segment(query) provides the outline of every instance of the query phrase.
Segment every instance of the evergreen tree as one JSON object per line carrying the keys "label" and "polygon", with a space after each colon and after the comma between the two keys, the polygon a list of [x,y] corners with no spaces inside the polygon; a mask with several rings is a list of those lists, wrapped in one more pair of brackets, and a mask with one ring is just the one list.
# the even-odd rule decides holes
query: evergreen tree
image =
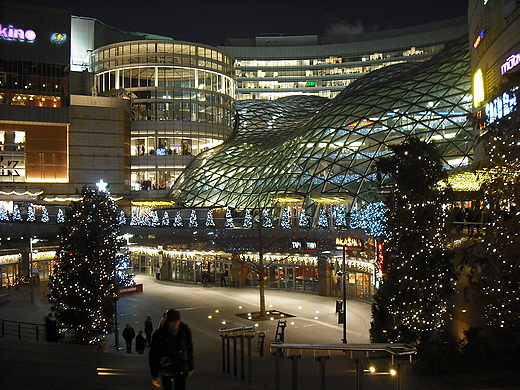
{"label": "evergreen tree", "polygon": [[250,210],[246,208],[242,227],[248,229],[252,228],[253,224],[253,221]]}
{"label": "evergreen tree", "polygon": [[284,208],[282,212],[281,225],[282,228],[289,229],[291,228],[291,223],[289,210],[288,208]]}
{"label": "evergreen tree", "polygon": [[176,213],[172,226],[176,228],[179,227],[183,227],[183,221],[182,219],[180,210],[179,209]]}
{"label": "evergreen tree", "polygon": [[128,251],[125,250],[120,252],[116,255],[116,265],[117,285],[118,287],[134,285],[135,283],[135,275],[131,274],[130,261],[130,256]]}
{"label": "evergreen tree", "polygon": [[138,224],[138,218],[136,210],[132,209],[130,223],[131,226],[137,226]]}
{"label": "evergreen tree", "polygon": [[35,209],[33,205],[31,204],[29,204],[27,208],[27,212],[26,221],[29,222],[34,222],[36,218],[35,217]]}
{"label": "evergreen tree", "polygon": [[263,211],[262,223],[262,227],[267,228],[272,228],[273,226],[272,220],[269,213],[269,210],[265,209]]}
{"label": "evergreen tree", "polygon": [[50,220],[47,208],[46,206],[42,206],[41,218],[41,222],[44,223],[48,223]]}
{"label": "evergreen tree", "polygon": [[206,219],[206,224],[205,222],[206,227],[214,227],[215,225],[212,209],[208,209]]}
{"label": "evergreen tree", "polygon": [[335,212],[335,226],[340,227],[345,227],[347,226],[345,209],[344,206],[334,206]]}
{"label": "evergreen tree", "polygon": [[192,228],[197,228],[198,226],[197,215],[195,210],[192,210],[190,216],[189,223],[189,227]]}
{"label": "evergreen tree", "polygon": [[225,222],[224,227],[227,228],[233,228],[235,227],[232,214],[230,208],[227,208],[225,218]]}
{"label": "evergreen tree", "polygon": [[0,221],[9,221],[9,216],[7,210],[4,205],[1,205],[0,208]]}
{"label": "evergreen tree", "polygon": [[20,214],[19,206],[15,204],[13,208],[12,220],[15,221],[22,221],[21,212]]}
{"label": "evergreen tree", "polygon": [[126,225],[126,216],[124,212],[125,211],[121,209],[119,215],[118,219],[119,225]]}
{"label": "evergreen tree", "polygon": [[79,343],[94,343],[113,330],[113,322],[115,310],[116,288],[116,257],[120,244],[117,237],[119,230],[116,207],[107,192],[101,192],[91,188],[84,188],[82,200],[72,203],[67,211],[67,216],[60,230],[61,239],[49,285],[50,290],[49,299],[51,310],[61,328],[74,330]]}
{"label": "evergreen tree", "polygon": [[155,227],[159,226],[160,223],[158,215],[157,210],[152,210],[154,211],[150,211],[151,219],[151,226]]}
{"label": "evergreen tree", "polygon": [[167,211],[164,211],[164,213],[162,219],[161,225],[167,227],[170,225],[169,216],[169,215]]}
{"label": "evergreen tree", "polygon": [[362,223],[361,222],[359,213],[358,208],[356,204],[353,204],[350,214],[350,221],[349,225],[351,229],[357,229],[361,228]]}
{"label": "evergreen tree", "polygon": [[365,205],[361,211],[361,225],[365,231],[369,236],[376,237],[385,237],[387,234],[387,217],[386,215],[387,211],[385,206],[383,202],[372,202]]}
{"label": "evergreen tree", "polygon": [[303,207],[302,206],[298,223],[299,227],[309,227],[309,220],[306,214],[305,208]]}
{"label": "evergreen tree", "polygon": [[328,220],[327,212],[326,212],[325,208],[322,207],[320,210],[318,220],[318,227],[324,228],[328,228],[329,225]]}
{"label": "evergreen tree", "polygon": [[394,155],[379,159],[376,164],[378,172],[391,177],[393,191],[389,194],[386,203],[390,217],[388,222],[390,235],[387,243],[382,283],[374,297],[375,302],[372,307],[373,320],[371,330],[372,342],[391,342],[395,341],[414,342],[428,339],[442,329],[447,318],[448,300],[453,294],[456,276],[447,247],[448,241],[446,235],[447,230],[443,208],[449,201],[447,186],[439,186],[439,182],[447,177],[442,165],[440,156],[435,147],[411,136],[402,144],[391,146]]}
{"label": "evergreen tree", "polygon": [[56,223],[60,224],[65,222],[65,216],[62,209],[60,208],[57,210]]}

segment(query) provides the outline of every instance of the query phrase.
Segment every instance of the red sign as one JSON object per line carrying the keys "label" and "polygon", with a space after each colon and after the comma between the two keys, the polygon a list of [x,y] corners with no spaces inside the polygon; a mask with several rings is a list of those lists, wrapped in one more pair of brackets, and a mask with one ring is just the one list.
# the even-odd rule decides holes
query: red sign
{"label": "red sign", "polygon": [[126,295],[131,294],[138,293],[142,293],[143,291],[143,285],[141,284],[137,284],[135,285],[120,287],[119,290],[118,296]]}

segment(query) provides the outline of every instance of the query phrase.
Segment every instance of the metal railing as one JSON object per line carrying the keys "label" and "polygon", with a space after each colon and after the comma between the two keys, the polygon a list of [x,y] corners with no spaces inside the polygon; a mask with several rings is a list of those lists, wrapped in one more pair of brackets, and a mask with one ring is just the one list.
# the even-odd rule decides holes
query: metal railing
{"label": "metal railing", "polygon": [[41,340],[45,340],[46,325],[42,324],[22,322],[7,320],[0,320],[1,324],[1,338],[10,337],[15,337],[19,339],[24,339],[40,341]]}
{"label": "metal railing", "polygon": [[247,341],[247,383],[252,384],[252,365],[251,342],[256,335],[256,328],[252,326],[250,327],[240,327],[224,329],[219,329],[219,335],[222,339],[222,371],[229,374],[231,371],[231,340],[233,345],[233,374],[237,376],[238,365],[237,346],[237,340],[240,340],[240,365],[241,371],[240,375],[241,379],[245,379],[245,341]]}
{"label": "metal railing", "polygon": [[412,356],[418,352],[414,346],[406,344],[296,344],[273,342],[270,345],[270,352],[275,358],[275,390],[280,390],[280,359],[285,356],[291,360],[292,364],[292,390],[297,390],[298,386],[297,361],[306,353],[312,355],[319,365],[319,390],[326,390],[325,380],[326,378],[325,369],[326,361],[330,359],[332,354],[342,354],[349,353],[351,359],[356,365],[356,390],[363,390],[363,378],[366,364],[366,360],[370,359],[370,353],[389,353],[391,360],[391,365],[397,378],[397,390],[402,390],[404,369],[400,369],[396,364],[395,357],[404,356],[408,356],[411,364]]}

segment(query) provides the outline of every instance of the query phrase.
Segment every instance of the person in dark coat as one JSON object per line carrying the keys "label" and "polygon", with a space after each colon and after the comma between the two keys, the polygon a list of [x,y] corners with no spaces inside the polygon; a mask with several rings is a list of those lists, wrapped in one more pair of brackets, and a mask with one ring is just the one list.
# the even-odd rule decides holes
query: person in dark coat
{"label": "person in dark coat", "polygon": [[146,347],[146,340],[143,334],[143,330],[139,330],[138,334],[136,337],[136,352],[140,354],[144,354],[144,351]]}
{"label": "person in dark coat", "polygon": [[185,390],[186,384],[186,378],[192,374],[194,370],[193,346],[191,330],[185,323],[181,322],[180,313],[174,309],[170,309],[167,313],[166,320],[163,326],[153,333],[149,356],[149,363],[152,379],[152,383],[158,388],[162,387],[165,390],[172,390],[172,383],[175,390]]}
{"label": "person in dark coat", "polygon": [[151,339],[153,331],[153,325],[150,314],[149,314],[144,322],[144,331],[146,335],[147,346],[149,347],[151,342]]}
{"label": "person in dark coat", "polygon": [[135,332],[133,328],[128,323],[122,333],[122,335],[125,340],[127,353],[131,353],[132,346],[132,342],[135,337]]}

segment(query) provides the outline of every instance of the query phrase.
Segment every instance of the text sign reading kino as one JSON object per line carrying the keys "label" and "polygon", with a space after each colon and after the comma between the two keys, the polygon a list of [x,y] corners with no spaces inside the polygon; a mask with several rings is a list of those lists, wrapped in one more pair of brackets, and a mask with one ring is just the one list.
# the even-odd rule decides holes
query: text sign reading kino
{"label": "text sign reading kino", "polygon": [[27,42],[31,42],[35,41],[36,37],[36,33],[31,29],[25,30],[17,28],[10,24],[6,26],[1,24],[0,25],[0,39]]}
{"label": "text sign reading kino", "polygon": [[21,156],[5,155],[0,154],[0,182],[25,182],[25,156]]}

